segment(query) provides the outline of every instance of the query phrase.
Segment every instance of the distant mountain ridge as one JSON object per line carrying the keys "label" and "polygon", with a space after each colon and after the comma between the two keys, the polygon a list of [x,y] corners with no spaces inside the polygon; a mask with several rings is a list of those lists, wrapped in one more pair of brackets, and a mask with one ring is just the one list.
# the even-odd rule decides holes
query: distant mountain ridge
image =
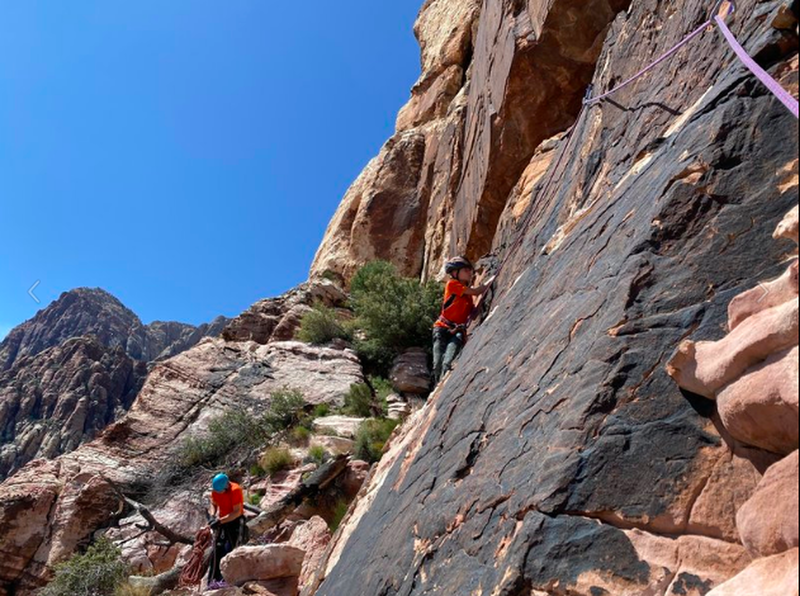
{"label": "distant mountain ridge", "polygon": [[0,371],[8,371],[22,357],[36,355],[69,339],[90,336],[94,337],[99,344],[111,348],[121,347],[133,359],[145,362],[160,360],[177,354],[196,344],[202,337],[218,335],[229,321],[222,316],[209,323],[198,326],[175,322],[154,322],[145,326],[138,316],[107,291],[97,288],[78,288],[64,293],[55,301],[32,318],[11,330],[8,335],[0,344]]}
{"label": "distant mountain ridge", "polygon": [[150,363],[174,356],[192,347],[205,337],[219,335],[229,321],[221,316],[210,323],[197,326],[175,322],[156,322],[146,325],[114,296],[102,289],[79,288],[65,293],[29,320],[13,329],[0,344],[0,480],[31,460],[42,457],[51,458],[71,451],[94,437],[128,410],[138,394],[147,375]]}

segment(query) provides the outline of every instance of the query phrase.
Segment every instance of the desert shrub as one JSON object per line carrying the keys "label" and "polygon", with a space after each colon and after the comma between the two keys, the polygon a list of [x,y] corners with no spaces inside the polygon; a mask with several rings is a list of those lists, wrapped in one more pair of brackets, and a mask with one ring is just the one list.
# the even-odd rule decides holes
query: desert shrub
{"label": "desert shrub", "polygon": [[417,280],[400,276],[393,265],[384,261],[375,261],[364,266],[356,273],[351,282],[351,305],[355,314],[354,324],[360,331],[356,340],[356,347],[365,362],[377,371],[386,373],[393,359],[400,351],[411,347],[428,346],[431,341],[431,329],[441,309],[442,286],[432,281],[422,284]]}
{"label": "desert shrub", "polygon": [[185,438],[178,448],[178,466],[184,470],[196,466],[220,464],[232,452],[238,448],[249,449],[262,446],[270,441],[274,435],[299,423],[304,417],[305,401],[302,392],[285,389],[272,393],[272,400],[267,411],[261,415],[255,415],[244,408],[232,408],[209,422],[207,432]]}
{"label": "desert shrub", "polygon": [[369,379],[369,383],[372,387],[375,394],[375,399],[379,405],[381,410],[385,416],[388,412],[388,406],[387,399],[394,391],[392,384],[388,379],[378,376],[371,376]]}
{"label": "desert shrub", "polygon": [[325,449],[322,445],[315,445],[309,448],[307,456],[308,460],[321,466],[327,459],[328,455]]}
{"label": "desert shrub", "polygon": [[311,415],[313,419],[314,418],[319,418],[328,416],[332,412],[329,404],[322,403],[315,406],[314,407]]}
{"label": "desert shrub", "polygon": [[328,525],[332,533],[335,533],[341,524],[349,509],[349,505],[347,501],[341,498],[336,504],[334,508],[332,517]]}
{"label": "desert shrub", "polygon": [[351,385],[351,386],[345,398],[342,412],[347,415],[367,418],[372,415],[374,401],[371,388],[367,384],[360,383]]}
{"label": "desert shrub", "polygon": [[355,457],[371,463],[380,460],[385,444],[398,424],[396,420],[382,419],[370,419],[363,422],[356,433],[355,448]]}
{"label": "desert shrub", "polygon": [[144,586],[135,586],[127,582],[125,582],[116,588],[113,596],[150,596],[151,588]]}
{"label": "desert shrub", "polygon": [[295,337],[300,341],[315,345],[324,345],[336,339],[350,340],[350,336],[346,328],[340,320],[335,309],[320,305],[316,305],[312,310],[308,312],[302,317],[300,325]]}
{"label": "desert shrub", "polygon": [[258,493],[253,493],[248,496],[248,500],[249,504],[257,507],[260,503],[262,498],[261,495],[257,494]]}
{"label": "desert shrub", "polygon": [[270,447],[261,457],[259,464],[265,469],[268,474],[272,475],[289,468],[294,464],[294,460],[291,454],[287,449],[275,447]]}
{"label": "desert shrub", "polygon": [[305,399],[301,391],[288,389],[284,389],[271,394],[272,399],[269,410],[264,417],[265,425],[273,432],[278,432],[289,428],[299,423],[303,417],[305,405]]}
{"label": "desert shrub", "polygon": [[113,596],[116,590],[125,580],[128,574],[128,568],[120,558],[120,550],[109,540],[102,538],[89,546],[85,553],[73,555],[69,560],[56,565],[54,577],[50,583],[39,592],[40,596]]}
{"label": "desert shrub", "polygon": [[312,433],[307,427],[303,426],[298,426],[292,430],[292,440],[296,443],[302,445],[306,444],[310,439]]}

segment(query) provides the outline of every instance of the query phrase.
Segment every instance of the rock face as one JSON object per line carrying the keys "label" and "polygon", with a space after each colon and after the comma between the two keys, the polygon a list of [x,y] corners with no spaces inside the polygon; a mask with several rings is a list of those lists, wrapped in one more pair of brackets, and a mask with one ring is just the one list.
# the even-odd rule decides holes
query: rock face
{"label": "rock face", "polygon": [[[769,468],[749,500],[738,511],[737,524],[743,543],[754,558],[773,557],[758,561],[736,578],[715,592],[724,595],[732,591],[755,593],[756,581],[765,583],[760,593],[790,593],[789,586],[797,592],[797,549],[800,545],[798,448],[798,411],[797,262],[795,258],[785,274],[776,281],[759,284],[758,290],[749,290],[733,299],[728,309],[728,335],[720,340],[695,343],[689,340],[683,342],[669,364],[668,371],[681,386],[711,399],[717,400],[721,421],[732,437],[744,444],[772,451],[786,457]],[[793,208],[778,226],[772,237],[796,240],[797,214]],[[789,576],[796,580],[787,584]]]}
{"label": "rock face", "polygon": [[0,345],[0,371],[9,370],[19,358],[35,355],[49,348],[59,346],[64,340],[84,336],[93,336],[99,344],[111,348],[122,347],[128,355],[137,360],[148,362],[172,356],[196,344],[202,337],[219,334],[227,320],[221,317],[209,324],[198,327],[175,322],[156,322],[144,326],[137,316],[112,295],[100,289],[79,288],[62,294],[57,300],[41,311],[32,319],[13,329]]}
{"label": "rock face", "polygon": [[254,341],[260,344],[265,344],[271,341],[286,341],[294,339],[295,333],[299,326],[303,315],[310,310],[313,305],[318,304],[329,307],[341,307],[348,297],[334,282],[322,279],[314,282],[307,283],[279,297],[259,301],[246,311],[228,323],[222,332],[222,337],[229,341]]}
{"label": "rock face", "polygon": [[97,439],[51,461],[34,460],[0,485],[0,553],[4,554],[0,567],[0,593],[27,594],[43,583],[55,563],[68,556],[98,529],[110,523],[119,511],[119,502],[105,477],[136,495],[147,491],[174,459],[175,450],[186,436],[203,432],[209,421],[231,406],[245,404],[262,408],[268,406],[271,393],[287,387],[301,391],[310,403],[341,403],[351,384],[364,381],[358,360],[351,352],[306,346],[295,342],[280,342],[266,345],[207,338],[188,351],[154,366],[131,408],[123,418],[109,426]]}
{"label": "rock face", "polygon": [[[592,81],[599,93],[631,76],[707,19],[709,3],[689,0],[667,3],[484,0],[472,28],[465,81],[442,118],[441,102],[452,93],[445,69],[431,101],[419,100],[401,116],[398,134],[346,196],[319,252],[312,274],[333,270],[346,278],[365,258],[390,258],[408,274],[435,275],[445,253],[464,251],[473,258],[491,250],[504,265],[487,318],[475,330],[454,371],[394,441],[334,539],[328,557],[309,595],[392,594],[704,595],[739,575],[754,578],[765,569],[745,550],[735,516],[756,493],[762,475],[793,443],[791,423],[768,422],[748,439],[725,426],[720,416],[755,416],[762,405],[793,412],[789,382],[771,386],[757,405],[734,393],[718,415],[712,399],[771,356],[783,372],[792,368],[779,357],[797,345],[797,306],[790,299],[764,312],[745,299],[735,341],[727,339],[727,309],[733,298],[771,279],[791,295],[790,242],[769,240],[774,228],[797,202],[797,121],[733,59],[714,31],[700,36],[654,73],[578,117],[586,84]],[[789,90],[797,90],[796,31],[773,24],[788,13],[783,2],[742,1],[732,28],[748,48]],[[680,373],[699,381],[680,391],[665,370],[670,356],[687,337],[694,341]],[[393,160],[398,152],[419,158],[418,135],[424,135],[425,151],[418,181],[415,160]],[[420,39],[448,37],[431,19],[421,25]],[[426,10],[460,10],[466,2],[426,2]],[[393,228],[395,215],[420,222],[422,228]],[[700,362],[714,343],[715,363]]]}
{"label": "rock face", "polygon": [[0,374],[0,480],[32,459],[39,457],[51,458],[70,451],[99,434],[102,430],[128,410],[142,385],[147,373],[146,365],[129,357],[120,345],[110,350],[92,338],[75,338],[33,356],[19,358],[13,368]]}
{"label": "rock face", "polygon": [[424,349],[410,349],[396,358],[390,373],[390,379],[395,390],[404,394],[421,395],[429,392],[431,384],[431,373],[428,364],[428,355]]}
{"label": "rock face", "polygon": [[618,12],[626,8],[630,0],[564,0],[553,2],[516,3],[511,1],[429,0],[423,6],[415,28],[422,50],[422,75],[412,90],[412,97],[398,117],[397,131],[346,194],[329,227],[311,270],[313,278],[329,271],[348,279],[365,262],[375,259],[391,260],[405,275],[437,276],[444,256],[458,252],[476,258],[490,250],[503,209],[542,142],[568,126],[579,109],[583,91],[591,79],[607,28]]}

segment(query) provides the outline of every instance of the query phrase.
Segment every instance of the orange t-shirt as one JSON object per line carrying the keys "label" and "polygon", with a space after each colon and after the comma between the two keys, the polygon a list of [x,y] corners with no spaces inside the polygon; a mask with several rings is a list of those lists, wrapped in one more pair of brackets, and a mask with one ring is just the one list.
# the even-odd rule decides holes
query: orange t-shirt
{"label": "orange t-shirt", "polygon": [[211,492],[211,500],[218,508],[218,515],[221,519],[233,512],[235,505],[244,505],[244,498],[241,486],[233,482],[230,482],[229,488],[222,493],[218,493],[214,491]]}
{"label": "orange t-shirt", "polygon": [[[474,307],[473,297],[465,294],[466,286],[455,279],[452,279],[447,282],[445,289],[443,308],[442,315],[449,321],[458,325],[463,325],[467,323]],[[435,327],[449,328],[447,324],[441,321],[437,321]]]}

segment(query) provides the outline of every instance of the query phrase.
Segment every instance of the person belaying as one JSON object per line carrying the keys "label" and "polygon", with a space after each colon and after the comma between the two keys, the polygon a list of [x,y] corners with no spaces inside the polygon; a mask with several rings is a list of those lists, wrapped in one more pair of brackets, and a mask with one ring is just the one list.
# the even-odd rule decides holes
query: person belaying
{"label": "person belaying", "polygon": [[475,307],[473,297],[482,295],[489,289],[495,278],[490,279],[481,286],[471,287],[475,273],[473,264],[465,257],[456,257],[446,263],[445,271],[449,278],[445,287],[442,311],[434,326],[433,333],[433,365],[435,381],[438,383],[451,368],[454,361],[466,343],[468,323]]}
{"label": "person belaying", "polygon": [[209,583],[222,580],[220,565],[221,559],[232,551],[240,544],[246,541],[247,528],[244,522],[244,494],[241,486],[231,481],[225,473],[219,473],[212,479],[212,489],[210,497],[214,517],[209,525],[215,533],[213,554],[209,570]]}

